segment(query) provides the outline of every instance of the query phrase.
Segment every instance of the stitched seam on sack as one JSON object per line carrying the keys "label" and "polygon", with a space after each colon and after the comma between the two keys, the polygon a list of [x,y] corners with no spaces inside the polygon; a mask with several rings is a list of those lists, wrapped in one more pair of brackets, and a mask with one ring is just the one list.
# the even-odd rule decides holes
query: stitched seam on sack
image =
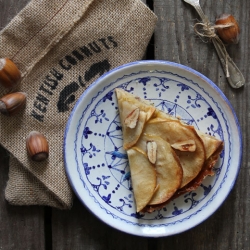
{"label": "stitched seam on sack", "polygon": [[[32,64],[27,67],[22,73],[22,81],[31,71],[34,67],[48,52],[51,48],[55,46],[55,44],[59,42],[61,39],[61,38],[65,36],[69,31],[79,20],[82,16],[82,14],[86,11],[93,1],[94,0],[87,0],[88,3],[83,10],[82,9],[80,16],[78,12],[78,14],[77,18],[73,19],[73,26],[70,25],[69,27],[60,31],[54,38],[51,43],[48,44],[48,45],[40,55],[36,61]],[[61,8],[57,13],[59,13],[62,8],[64,7],[68,1],[61,7]],[[55,14],[50,20],[47,24],[51,23],[50,22],[57,14]],[[46,24],[43,28],[47,26]],[[24,48],[25,46],[21,47]],[[20,52],[19,50],[18,54]],[[17,55],[16,53],[15,57]],[[42,30],[41,28],[40,31]],[[27,42],[26,45],[28,44]]]}
{"label": "stitched seam on sack", "polygon": [[47,27],[48,24],[51,23],[51,22],[61,11],[69,1],[70,0],[66,0],[62,6],[48,21],[43,27],[39,30],[28,40],[26,44],[22,45],[24,46],[20,48],[13,57],[14,58],[30,43],[37,35],[38,34],[46,27]]}

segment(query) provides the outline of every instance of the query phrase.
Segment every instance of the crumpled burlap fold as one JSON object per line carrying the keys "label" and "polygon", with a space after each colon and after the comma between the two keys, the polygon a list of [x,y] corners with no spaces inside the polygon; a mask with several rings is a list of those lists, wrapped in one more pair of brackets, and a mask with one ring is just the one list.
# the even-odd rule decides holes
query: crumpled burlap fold
{"label": "crumpled burlap fold", "polygon": [[[153,33],[157,18],[141,0],[45,0],[32,0],[9,24],[0,34],[0,54],[2,58],[8,57],[16,63],[22,74],[22,82],[11,92],[20,91],[27,93],[27,101],[25,109],[15,116],[11,117],[0,115],[0,142],[11,154],[10,160],[9,179],[5,192],[6,199],[13,205],[45,205],[68,210],[72,205],[73,195],[65,173],[63,159],[63,143],[64,129],[70,113],[77,99],[92,82],[104,73],[117,66],[133,61],[142,59],[149,41]],[[49,142],[50,152],[49,158],[45,161],[40,163],[32,161],[28,156],[26,151],[25,140],[29,133],[34,130],[38,131],[45,135]],[[0,97],[9,92],[0,86]]]}

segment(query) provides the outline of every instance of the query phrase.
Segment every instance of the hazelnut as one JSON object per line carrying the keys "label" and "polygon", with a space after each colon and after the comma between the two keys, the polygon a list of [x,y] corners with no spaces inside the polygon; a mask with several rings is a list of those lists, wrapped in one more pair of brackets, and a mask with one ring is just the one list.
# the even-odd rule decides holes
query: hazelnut
{"label": "hazelnut", "polygon": [[0,112],[3,114],[10,116],[12,116],[19,112],[25,105],[26,101],[26,93],[22,92],[14,92],[16,93],[11,93],[3,96],[0,100]]}
{"label": "hazelnut", "polygon": [[239,40],[239,36],[240,30],[238,23],[235,19],[231,14],[223,14],[216,18],[215,26],[217,34],[225,44],[237,44]]}
{"label": "hazelnut", "polygon": [[40,133],[36,131],[31,131],[26,140],[26,143],[27,151],[32,160],[35,161],[39,162],[47,159],[49,154],[49,149],[48,142],[45,136]]}
{"label": "hazelnut", "polygon": [[15,86],[19,81],[21,78],[21,74],[19,70],[14,62],[7,58],[0,58],[0,83],[3,87],[7,88],[11,88]]}

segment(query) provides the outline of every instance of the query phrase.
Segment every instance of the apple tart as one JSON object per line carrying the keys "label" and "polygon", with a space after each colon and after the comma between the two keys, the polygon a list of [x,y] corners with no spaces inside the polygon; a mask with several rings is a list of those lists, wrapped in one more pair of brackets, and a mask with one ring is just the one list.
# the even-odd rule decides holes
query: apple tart
{"label": "apple tart", "polygon": [[213,175],[213,168],[216,163],[223,148],[223,142],[214,137],[197,130],[192,126],[186,124],[179,119],[171,116],[156,108],[149,102],[121,89],[115,89],[123,135],[123,146],[127,153],[128,157],[131,175],[131,179],[136,205],[137,212],[152,212],[165,206],[170,200],[175,198],[184,193],[194,190],[199,187],[204,178],[209,175]]}

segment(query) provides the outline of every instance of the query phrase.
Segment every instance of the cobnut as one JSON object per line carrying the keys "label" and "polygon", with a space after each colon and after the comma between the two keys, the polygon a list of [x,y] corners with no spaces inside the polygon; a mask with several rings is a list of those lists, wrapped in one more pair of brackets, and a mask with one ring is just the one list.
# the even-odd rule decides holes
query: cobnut
{"label": "cobnut", "polygon": [[237,44],[239,40],[239,36],[240,30],[238,23],[232,15],[228,14],[223,14],[216,18],[215,27],[218,35],[225,44]]}
{"label": "cobnut", "polygon": [[49,154],[49,149],[48,142],[45,136],[40,133],[36,131],[31,131],[26,140],[26,143],[27,151],[32,160],[35,161],[39,162],[47,159]]}
{"label": "cobnut", "polygon": [[3,87],[7,88],[11,88],[15,86],[19,81],[21,78],[21,74],[19,70],[14,62],[7,58],[0,58],[0,83]]}
{"label": "cobnut", "polygon": [[0,112],[3,114],[10,116],[12,116],[19,112],[25,105],[26,101],[26,93],[22,92],[14,92],[16,93],[11,93],[3,96],[0,100]]}

